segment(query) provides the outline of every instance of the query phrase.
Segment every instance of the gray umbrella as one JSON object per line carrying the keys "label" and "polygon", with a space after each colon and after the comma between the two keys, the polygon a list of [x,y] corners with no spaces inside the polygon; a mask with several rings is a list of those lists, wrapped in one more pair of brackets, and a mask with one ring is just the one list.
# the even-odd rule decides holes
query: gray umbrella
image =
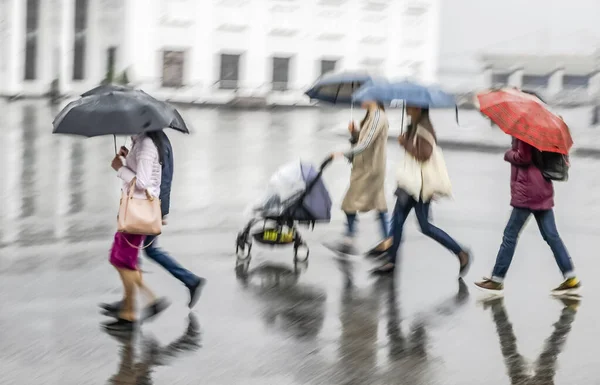
{"label": "gray umbrella", "polygon": [[170,104],[156,99],[142,90],[137,90],[129,86],[126,86],[114,84],[107,84],[98,86],[80,95],[83,97],[106,94],[114,91],[134,94],[142,98],[146,97],[149,104],[159,104],[160,108],[164,108],[166,113],[172,115],[173,119],[168,126],[169,127],[184,133],[190,133],[186,123],[178,111]]}
{"label": "gray umbrella", "polygon": [[[140,91],[128,92],[113,91],[106,93],[88,96],[69,103],[56,117],[53,122],[53,133],[79,135],[87,137],[106,135],[136,135],[146,132],[161,130],[169,127],[185,133],[189,133],[184,121],[174,107],[159,101]],[[183,122],[183,127],[177,126],[176,122]]]}

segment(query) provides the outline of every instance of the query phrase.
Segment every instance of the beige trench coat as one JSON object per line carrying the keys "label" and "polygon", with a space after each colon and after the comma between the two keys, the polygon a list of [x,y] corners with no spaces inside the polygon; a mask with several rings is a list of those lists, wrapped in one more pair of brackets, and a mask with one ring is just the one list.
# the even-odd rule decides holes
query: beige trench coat
{"label": "beige trench coat", "polygon": [[344,155],[352,161],[352,168],[349,188],[342,203],[342,211],[349,213],[366,212],[374,210],[386,213],[387,207],[384,184],[386,171],[386,148],[389,125],[387,117],[383,110],[377,110],[369,116],[360,129],[356,145]]}

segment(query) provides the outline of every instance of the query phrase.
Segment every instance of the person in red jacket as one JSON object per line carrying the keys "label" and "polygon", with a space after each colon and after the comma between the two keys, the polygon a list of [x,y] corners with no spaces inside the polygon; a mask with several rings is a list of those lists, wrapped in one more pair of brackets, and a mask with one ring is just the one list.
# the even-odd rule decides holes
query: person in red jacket
{"label": "person in red jacket", "polygon": [[554,202],[554,191],[552,182],[544,177],[540,169],[534,165],[532,157],[534,148],[530,145],[513,137],[512,148],[505,153],[504,159],[511,164],[511,205],[513,209],[509,220],[505,228],[502,242],[491,277],[475,283],[477,287],[484,291],[498,295],[503,295],[503,282],[512,260],[520,233],[532,213],[535,218],[542,236],[552,250],[555,260],[563,275],[564,279],[563,283],[552,290],[552,294],[559,296],[568,295],[578,295],[581,284],[575,274],[573,263],[563,242],[560,237],[557,229],[553,210]]}

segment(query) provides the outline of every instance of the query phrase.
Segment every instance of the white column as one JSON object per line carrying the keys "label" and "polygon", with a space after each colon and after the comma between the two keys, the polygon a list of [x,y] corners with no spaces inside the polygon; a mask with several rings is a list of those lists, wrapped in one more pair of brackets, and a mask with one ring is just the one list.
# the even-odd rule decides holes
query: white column
{"label": "white column", "polygon": [[37,42],[38,40],[37,59],[38,57],[36,84],[35,94],[44,94],[50,91],[51,82],[55,78],[57,69],[56,63],[57,59],[55,52],[58,31],[60,27],[59,9],[60,2],[56,0],[47,0],[45,1],[40,1],[39,16],[38,33]]}
{"label": "white column", "polygon": [[[357,28],[349,27],[344,33],[346,42],[343,56],[338,64],[337,70],[341,70],[346,69],[351,70],[355,70],[360,67],[360,63],[364,58],[359,49],[364,33]],[[356,23],[361,19],[361,14],[359,10],[361,0],[349,0],[340,8],[345,10],[341,20],[341,25],[351,26]]]}
{"label": "white column", "polygon": [[600,92],[600,71],[596,72],[590,76],[588,90],[588,94],[591,96],[599,96]]}
{"label": "white column", "polygon": [[438,81],[437,76],[438,69],[439,47],[440,26],[441,20],[440,4],[439,0],[431,0],[427,16],[427,35],[424,48],[425,52],[424,59],[424,70],[422,75],[424,83],[435,83]]}
{"label": "white column", "polygon": [[8,95],[14,95],[21,92],[24,75],[25,29],[25,20],[26,2],[22,0],[8,0],[8,35],[6,41],[8,42],[7,47],[8,63],[6,71],[6,79],[4,93]]}
{"label": "white column", "polygon": [[521,88],[522,87],[522,83],[524,71],[523,68],[517,68],[513,70],[513,72],[509,75],[508,84],[509,86]]}
{"label": "white column", "polygon": [[195,15],[195,42],[190,53],[189,64],[185,62],[192,67],[190,72],[191,81],[197,91],[207,92],[216,79],[214,75],[215,61],[216,57],[213,43],[214,19],[214,1],[209,1],[205,2],[197,1]]}
{"label": "white column", "polygon": [[[299,33],[300,35],[298,40],[300,44],[297,50],[297,54],[291,67],[295,73],[291,78],[294,79],[293,88],[298,89],[305,89],[312,85],[318,75],[315,70],[317,68],[314,45],[315,46],[317,29],[309,23],[301,22],[302,29]],[[316,4],[317,0],[302,0],[300,13],[297,17],[301,20],[310,20],[315,17],[316,11]]]}
{"label": "white column", "polygon": [[[61,44],[62,46],[61,36],[63,25],[62,19],[63,5],[63,0],[51,0],[47,3],[48,5],[47,12],[49,13],[48,26],[48,45],[47,50],[48,54],[45,66],[49,72],[48,75],[50,82],[56,78],[60,79],[62,58],[61,57]],[[60,92],[64,92],[64,90],[60,88]]]}
{"label": "white column", "polygon": [[562,91],[563,87],[564,68],[557,68],[550,76],[548,86],[548,91],[549,95],[555,95]]}
{"label": "white column", "polygon": [[8,53],[8,44],[10,36],[9,11],[9,3],[5,0],[0,0],[0,73],[0,96],[5,93],[5,83],[8,78],[7,71],[8,67],[8,63],[11,59]]}
{"label": "white column", "polygon": [[490,89],[493,85],[493,67],[489,65],[483,69],[481,76],[482,77],[481,82],[482,86]]}
{"label": "white column", "polygon": [[156,45],[158,34],[158,0],[126,0],[125,15],[125,40],[124,49],[121,53],[124,55],[130,81],[141,86],[147,86],[151,88],[159,85],[161,75],[159,64],[161,59]]}
{"label": "white column", "polygon": [[59,88],[62,94],[68,94],[72,92],[73,62],[74,26],[74,20],[75,4],[74,0],[60,0],[60,8],[61,12],[60,19],[60,32],[58,37],[59,41]]}
{"label": "white column", "polygon": [[102,12],[102,7],[98,0],[89,0],[87,13],[88,17],[86,36],[85,67],[84,88],[88,89],[97,86],[104,79],[105,75],[104,69],[106,61],[105,53],[106,51],[106,45],[104,36],[102,35],[100,19]]}
{"label": "white column", "polygon": [[268,59],[266,53],[266,44],[268,21],[268,4],[264,1],[252,1],[250,6],[251,12],[249,16],[253,20],[248,24],[250,25],[249,36],[247,51],[242,57],[241,70],[241,89],[248,89],[252,91],[259,90],[264,86],[267,81],[267,67]]}
{"label": "white column", "polygon": [[397,22],[397,18],[402,14],[402,9],[401,2],[394,1],[388,3],[388,6],[386,10],[386,14],[388,18],[387,23],[387,50],[388,54],[386,60],[384,71],[384,75],[390,79],[395,79],[399,77],[399,68],[401,63],[404,59],[404,55],[401,53],[402,39],[402,30],[401,23]]}

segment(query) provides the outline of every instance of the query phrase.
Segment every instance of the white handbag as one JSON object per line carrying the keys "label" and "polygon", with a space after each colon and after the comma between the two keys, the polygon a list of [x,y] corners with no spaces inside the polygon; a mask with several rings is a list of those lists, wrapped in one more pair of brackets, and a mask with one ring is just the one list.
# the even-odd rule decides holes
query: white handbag
{"label": "white handbag", "polygon": [[424,202],[431,200],[434,196],[439,197],[452,197],[452,187],[441,148],[434,144],[434,145],[431,157],[421,165],[422,175],[422,190],[421,195]]}
{"label": "white handbag", "polygon": [[[416,200],[418,201],[421,193],[422,184],[421,163],[415,159],[412,155],[405,151],[404,158],[396,170],[397,187],[405,191]],[[416,143],[417,136],[415,134],[414,142]]]}

